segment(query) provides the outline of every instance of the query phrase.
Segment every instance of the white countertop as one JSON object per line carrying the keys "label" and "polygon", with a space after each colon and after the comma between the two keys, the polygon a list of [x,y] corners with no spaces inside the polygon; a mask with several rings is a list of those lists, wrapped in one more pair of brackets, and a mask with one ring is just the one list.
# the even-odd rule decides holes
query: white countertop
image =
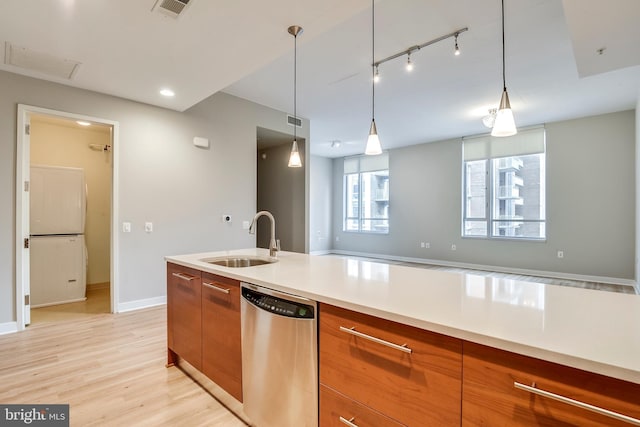
{"label": "white countertop", "polygon": [[594,372],[640,384],[640,296],[488,277],[469,273],[453,273],[329,256],[317,256],[279,251],[277,263],[244,268],[229,268],[201,262],[202,258],[230,255],[269,256],[266,249],[246,249],[165,257],[167,261],[304,297],[470,341]]}

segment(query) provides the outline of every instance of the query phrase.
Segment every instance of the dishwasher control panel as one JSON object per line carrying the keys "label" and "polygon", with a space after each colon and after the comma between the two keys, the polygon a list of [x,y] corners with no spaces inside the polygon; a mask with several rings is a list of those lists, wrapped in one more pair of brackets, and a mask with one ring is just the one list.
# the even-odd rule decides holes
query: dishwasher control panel
{"label": "dishwasher control panel", "polygon": [[313,306],[276,297],[259,292],[246,288],[242,288],[242,296],[249,302],[257,307],[274,314],[289,317],[303,319],[314,319],[315,315]]}

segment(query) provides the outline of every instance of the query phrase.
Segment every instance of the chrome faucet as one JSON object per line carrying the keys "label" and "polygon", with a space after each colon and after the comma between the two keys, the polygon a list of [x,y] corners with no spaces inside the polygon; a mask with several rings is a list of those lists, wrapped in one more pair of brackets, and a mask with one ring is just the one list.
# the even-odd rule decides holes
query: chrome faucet
{"label": "chrome faucet", "polygon": [[279,243],[275,237],[275,220],[273,216],[270,212],[266,211],[257,212],[252,221],[249,230],[249,234],[255,234],[256,230],[256,226],[258,218],[264,215],[268,217],[270,221],[271,227],[271,234],[269,247],[269,251],[270,257],[277,257],[277,251],[280,250]]}

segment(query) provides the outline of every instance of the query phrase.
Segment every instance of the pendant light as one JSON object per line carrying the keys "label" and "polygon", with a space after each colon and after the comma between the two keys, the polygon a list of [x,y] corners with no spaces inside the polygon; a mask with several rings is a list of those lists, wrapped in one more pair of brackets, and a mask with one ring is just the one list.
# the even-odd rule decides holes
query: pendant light
{"label": "pendant light", "polygon": [[498,110],[496,114],[495,121],[491,134],[492,136],[499,137],[511,136],[517,133],[513,115],[511,108],[506,86],[505,69],[505,42],[504,19],[504,0],[502,0],[502,66],[503,86],[503,90]]}
{"label": "pendant light", "polygon": [[297,114],[297,36],[303,32],[303,28],[299,26],[295,25],[288,28],[288,32],[294,36],[294,139],[292,145],[288,166],[288,167],[297,168],[302,167],[301,157],[298,150],[297,137],[297,123],[298,119]]}
{"label": "pendant light", "polygon": [[381,146],[377,131],[375,120],[375,80],[376,76],[375,55],[375,0],[372,0],[372,121],[369,134],[366,145],[365,152],[366,155],[378,155],[382,153]]}

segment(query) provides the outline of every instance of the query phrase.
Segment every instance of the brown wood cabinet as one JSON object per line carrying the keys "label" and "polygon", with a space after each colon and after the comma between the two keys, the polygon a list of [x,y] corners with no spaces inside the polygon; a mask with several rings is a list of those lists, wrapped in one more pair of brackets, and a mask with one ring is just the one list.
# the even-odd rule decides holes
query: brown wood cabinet
{"label": "brown wood cabinet", "polygon": [[320,389],[320,400],[319,425],[323,427],[342,427],[349,426],[348,422],[359,427],[402,427],[403,425],[343,395],[321,384]]}
{"label": "brown wood cabinet", "polygon": [[235,280],[167,262],[167,312],[168,366],[174,365],[180,357],[201,372],[236,399],[242,402],[241,331],[240,308],[240,282]]}
{"label": "brown wood cabinet", "polygon": [[203,272],[202,277],[202,372],[213,381],[238,400],[242,401],[241,323],[240,314],[240,285],[239,281]]}
{"label": "brown wood cabinet", "polygon": [[[320,326],[319,341],[320,383],[362,406],[408,426],[460,426],[461,412],[462,341],[457,339],[325,304],[320,304],[319,315]],[[341,416],[347,419],[355,415],[347,413]],[[326,409],[321,407],[321,413],[327,414]],[[360,426],[367,425],[353,422]]]}
{"label": "brown wood cabinet", "polygon": [[[554,399],[557,396],[571,399],[640,420],[640,385],[623,381],[544,361],[464,341],[463,372],[463,393],[462,412],[463,426],[547,426],[551,427],[566,426],[629,426],[634,424],[613,418]],[[533,386],[534,390],[524,390],[515,385]],[[540,389],[553,394],[544,396],[537,394]]]}
{"label": "brown wood cabinet", "polygon": [[201,369],[202,355],[201,339],[202,335],[201,296],[201,276],[200,271],[170,263],[167,263],[167,313],[168,321],[167,325],[168,339],[168,366],[176,362],[176,354],[183,358],[197,369]]}

